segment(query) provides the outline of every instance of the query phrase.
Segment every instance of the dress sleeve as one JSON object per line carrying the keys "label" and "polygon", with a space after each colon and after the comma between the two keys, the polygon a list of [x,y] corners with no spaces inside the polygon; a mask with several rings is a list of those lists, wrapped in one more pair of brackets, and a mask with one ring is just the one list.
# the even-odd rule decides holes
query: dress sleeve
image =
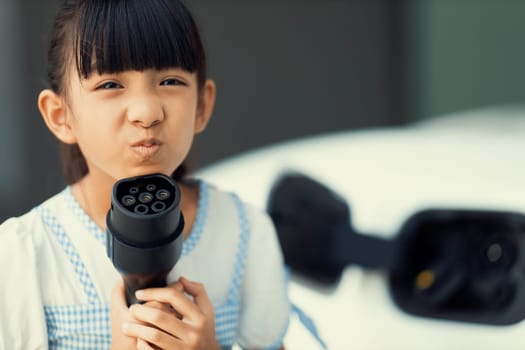
{"label": "dress sleeve", "polygon": [[282,255],[273,224],[268,216],[253,207],[247,206],[247,211],[251,229],[245,268],[245,276],[242,289],[242,303],[240,323],[240,344],[243,348],[252,349],[279,349],[283,344],[283,339],[288,328],[290,313],[290,307]]}
{"label": "dress sleeve", "polygon": [[0,312],[0,349],[48,349],[46,325],[41,297],[36,258],[32,235],[24,227],[20,219],[11,219],[0,225]]}

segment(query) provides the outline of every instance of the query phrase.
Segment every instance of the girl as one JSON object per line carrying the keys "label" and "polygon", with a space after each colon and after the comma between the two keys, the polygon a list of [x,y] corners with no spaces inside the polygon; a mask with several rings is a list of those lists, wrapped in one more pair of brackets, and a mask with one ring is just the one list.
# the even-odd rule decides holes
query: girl
{"label": "girl", "polygon": [[[289,309],[281,256],[273,227],[268,217],[241,202],[235,195],[224,193],[203,182],[183,177],[183,164],[196,134],[204,130],[211,116],[215,98],[215,84],[206,78],[206,58],[197,28],[189,12],[179,0],[66,0],[57,14],[50,38],[48,75],[50,87],[39,94],[38,105],[47,127],[62,143],[67,188],[21,217],[8,220],[0,226],[0,311],[0,349],[211,349],[228,348],[235,344],[252,349],[281,347],[288,323]],[[186,223],[182,257],[169,275],[170,286],[139,291],[137,297],[147,303],[127,308],[121,281],[113,288],[119,277],[105,252],[105,217],[109,209],[112,186],[118,179],[150,173],[162,173],[173,176],[181,190],[183,211]]]}

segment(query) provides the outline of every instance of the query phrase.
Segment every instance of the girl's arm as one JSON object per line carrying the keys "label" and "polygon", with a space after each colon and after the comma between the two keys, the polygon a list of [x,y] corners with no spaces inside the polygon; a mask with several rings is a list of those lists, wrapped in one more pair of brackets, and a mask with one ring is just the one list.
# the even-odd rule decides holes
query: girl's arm
{"label": "girl's arm", "polygon": [[122,331],[122,325],[126,323],[133,322],[133,318],[132,318],[125,300],[125,287],[123,281],[119,280],[118,284],[114,288],[112,293],[111,310],[111,321],[112,335],[111,350],[133,349],[137,348],[137,338],[126,336]]}
{"label": "girl's arm", "polygon": [[[114,337],[115,341],[123,344],[130,339],[137,339],[136,348],[141,349],[153,349],[152,345],[159,349],[184,349],[221,350],[216,340],[214,312],[213,306],[202,284],[190,281],[181,277],[178,282],[173,283],[167,287],[146,289],[137,293],[137,298],[146,302],[146,304],[136,304],[125,310],[116,311],[114,321],[112,318],[113,331],[120,334]],[[120,293],[120,305],[125,304],[123,289]],[[187,298],[184,294],[185,292],[193,297],[193,301]],[[114,349],[127,348],[119,347],[116,342]]]}

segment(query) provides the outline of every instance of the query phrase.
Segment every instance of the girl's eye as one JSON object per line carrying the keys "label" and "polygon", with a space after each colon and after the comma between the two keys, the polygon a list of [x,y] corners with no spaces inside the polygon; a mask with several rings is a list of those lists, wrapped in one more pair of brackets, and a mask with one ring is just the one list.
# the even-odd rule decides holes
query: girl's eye
{"label": "girl's eye", "polygon": [[97,89],[101,90],[106,89],[118,89],[122,87],[121,85],[115,82],[113,82],[109,81],[111,82],[106,82],[98,86]]}
{"label": "girl's eye", "polygon": [[184,85],[184,83],[180,80],[173,78],[163,80],[160,84],[162,86],[169,86]]}

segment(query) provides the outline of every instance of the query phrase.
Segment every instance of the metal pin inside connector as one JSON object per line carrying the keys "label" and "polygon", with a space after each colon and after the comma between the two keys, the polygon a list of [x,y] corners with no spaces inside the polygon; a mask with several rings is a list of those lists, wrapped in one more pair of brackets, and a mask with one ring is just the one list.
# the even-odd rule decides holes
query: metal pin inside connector
{"label": "metal pin inside connector", "polygon": [[161,212],[167,208],[169,203],[165,202],[173,196],[168,189],[162,188],[152,183],[140,186],[134,186],[130,187],[126,194],[120,200],[125,207],[137,214],[144,215]]}

